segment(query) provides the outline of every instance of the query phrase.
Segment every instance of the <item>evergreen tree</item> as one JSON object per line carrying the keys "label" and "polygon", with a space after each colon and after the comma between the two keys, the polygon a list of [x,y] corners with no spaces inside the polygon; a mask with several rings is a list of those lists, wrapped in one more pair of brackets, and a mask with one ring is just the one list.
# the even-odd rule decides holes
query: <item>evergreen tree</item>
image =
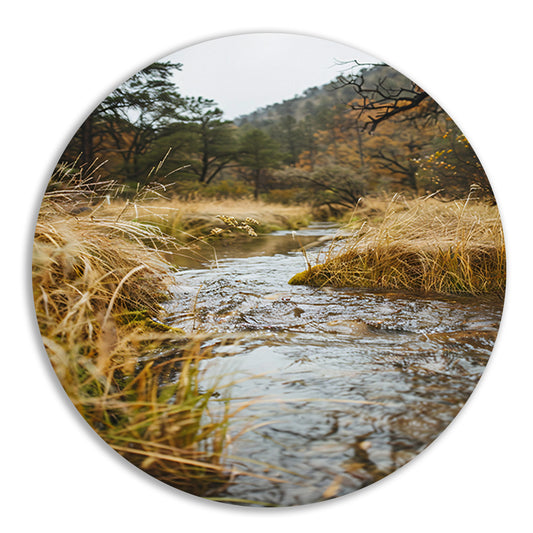
{"label": "evergreen tree", "polygon": [[271,170],[279,167],[282,157],[279,144],[264,132],[258,129],[249,129],[243,136],[241,140],[240,147],[239,163],[241,165],[244,177],[253,183],[254,191],[254,198],[258,199],[260,192],[265,189],[267,179]]}

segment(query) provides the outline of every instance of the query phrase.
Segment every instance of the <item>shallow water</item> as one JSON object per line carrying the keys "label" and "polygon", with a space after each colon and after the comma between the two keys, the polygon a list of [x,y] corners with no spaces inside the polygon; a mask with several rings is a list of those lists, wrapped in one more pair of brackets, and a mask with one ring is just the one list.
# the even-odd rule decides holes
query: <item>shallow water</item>
{"label": "shallow water", "polygon": [[307,267],[299,246],[307,245],[312,260],[335,229],[328,225],[316,225],[297,232],[279,232],[243,242],[220,242],[213,260],[176,273],[175,299],[168,306],[171,321],[183,329],[215,332],[205,344],[211,346],[213,357],[204,361],[204,386],[216,385],[221,396],[212,402],[214,412],[228,401],[231,409],[247,404],[233,419],[230,436],[245,428],[246,432],[229,445],[228,468],[249,472],[255,476],[238,475],[222,497],[283,506],[309,503],[355,491],[398,469],[430,444],[449,424],[471,394],[487,362],[495,340],[503,304],[497,299],[454,296],[419,295],[403,292],[289,286],[287,280]]}

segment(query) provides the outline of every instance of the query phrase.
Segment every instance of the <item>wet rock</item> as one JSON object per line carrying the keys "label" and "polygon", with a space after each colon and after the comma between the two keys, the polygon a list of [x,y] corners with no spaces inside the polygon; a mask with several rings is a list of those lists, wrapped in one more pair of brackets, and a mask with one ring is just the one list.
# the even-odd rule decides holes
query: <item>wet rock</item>
{"label": "wet rock", "polygon": [[361,320],[357,319],[340,319],[329,321],[327,324],[328,329],[331,328],[335,333],[346,334],[352,334],[359,335],[368,334],[370,331],[370,329],[366,323]]}
{"label": "wet rock", "polygon": [[263,296],[264,299],[274,301],[289,301],[291,298],[291,293],[285,292],[277,292],[279,293],[274,293],[268,294]]}

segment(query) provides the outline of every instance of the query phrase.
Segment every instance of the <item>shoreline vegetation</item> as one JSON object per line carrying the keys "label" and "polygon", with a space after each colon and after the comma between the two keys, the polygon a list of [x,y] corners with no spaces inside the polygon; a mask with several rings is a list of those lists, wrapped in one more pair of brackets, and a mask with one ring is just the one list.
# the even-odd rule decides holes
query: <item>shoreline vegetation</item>
{"label": "shoreline vegetation", "polygon": [[490,293],[504,298],[506,271],[504,237],[497,206],[469,198],[460,201],[444,202],[430,196],[409,201],[398,194],[390,200],[363,200],[361,208],[355,209],[350,220],[334,240],[318,263],[312,266],[308,261],[308,269],[295,275],[288,282],[293,285],[303,284],[321,286],[397,289],[450,294],[456,293],[474,295]]}
{"label": "shoreline vegetation", "polygon": [[[32,271],[34,299],[37,318],[44,345],[61,384],[81,415],[113,449],[150,475],[175,487],[202,496],[213,494],[228,482],[228,473],[221,463],[221,456],[228,443],[227,428],[231,414],[226,408],[213,413],[207,405],[214,393],[214,388],[206,390],[200,386],[199,362],[206,356],[197,338],[187,337],[181,330],[163,325],[161,303],[167,298],[171,267],[164,257],[173,248],[182,249],[155,226],[121,220],[122,210],[103,208],[111,188],[110,183],[71,182],[62,191],[46,192],[39,214],[35,232]],[[94,203],[95,197],[102,198],[103,202]]]}
{"label": "shoreline vegetation", "polygon": [[[288,205],[245,199],[239,200],[225,199],[218,201],[198,198],[188,201],[177,199],[160,200],[149,205],[129,206],[129,214],[135,216],[134,221],[144,224],[156,226],[160,231],[182,243],[189,243],[201,238],[217,237],[222,236],[226,237],[235,236],[242,233],[252,236],[246,226],[248,220],[256,233],[268,233],[282,229],[295,230],[308,225],[312,220],[312,210],[310,206],[305,204],[297,205]],[[240,227],[241,222],[245,223]]]}
{"label": "shoreline vegetation", "polygon": [[139,190],[133,199],[119,199],[120,186],[112,181],[60,168],[45,193],[36,224],[32,262],[32,283],[37,320],[46,351],[63,388],[85,420],[115,451],[152,476],[174,487],[196,495],[214,498],[238,474],[253,475],[222,464],[232,439],[227,430],[233,414],[223,396],[229,395],[216,383],[206,388],[202,381],[201,362],[210,356],[209,349],[201,347],[207,333],[186,333],[179,328],[166,325],[162,303],[168,299],[172,273],[180,259],[205,253],[212,241],[218,239],[250,238],[257,231],[268,232],[283,228],[292,229],[309,224],[310,210],[307,206],[291,207],[247,200],[222,202],[206,201],[184,202],[163,197],[164,189],[153,183]]}

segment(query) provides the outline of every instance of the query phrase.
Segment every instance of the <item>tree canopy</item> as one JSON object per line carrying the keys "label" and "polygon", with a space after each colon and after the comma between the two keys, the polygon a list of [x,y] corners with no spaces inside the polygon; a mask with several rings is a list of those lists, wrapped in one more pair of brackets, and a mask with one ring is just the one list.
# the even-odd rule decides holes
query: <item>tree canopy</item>
{"label": "tree canopy", "polygon": [[180,63],[157,62],[134,75],[109,95],[84,122],[63,154],[62,161],[89,168],[94,161],[107,162],[101,170],[120,182],[133,185],[146,178],[177,184],[176,193],[226,194],[233,189],[245,194],[284,201],[305,200],[334,209],[353,207],[364,194],[402,191],[415,194],[440,191],[449,197],[466,196],[473,187],[480,196],[492,197],[488,180],[478,159],[467,140],[453,121],[424,90],[392,68],[383,64],[361,64],[354,60],[357,71],[352,75],[345,74],[321,87],[312,87],[292,99],[260,109],[234,121],[226,120],[222,109],[211,99],[200,96],[182,96],[174,82],[174,76],[182,67]]}
{"label": "tree canopy", "polygon": [[143,69],[118,87],[87,117],[63,154],[63,159],[78,159],[81,165],[90,166],[97,157],[111,158],[117,171],[122,172],[130,179],[138,179],[146,169],[141,167],[140,158],[147,150],[151,143],[164,129],[172,119],[182,100],[171,78],[174,72],[181,69],[181,64],[169,62],[156,62]]}
{"label": "tree canopy", "polygon": [[242,175],[253,183],[254,193],[254,198],[257,199],[261,191],[265,188],[268,175],[270,170],[277,168],[280,164],[282,157],[279,144],[264,132],[258,129],[250,129],[244,133],[241,139],[239,161],[241,168]]}

